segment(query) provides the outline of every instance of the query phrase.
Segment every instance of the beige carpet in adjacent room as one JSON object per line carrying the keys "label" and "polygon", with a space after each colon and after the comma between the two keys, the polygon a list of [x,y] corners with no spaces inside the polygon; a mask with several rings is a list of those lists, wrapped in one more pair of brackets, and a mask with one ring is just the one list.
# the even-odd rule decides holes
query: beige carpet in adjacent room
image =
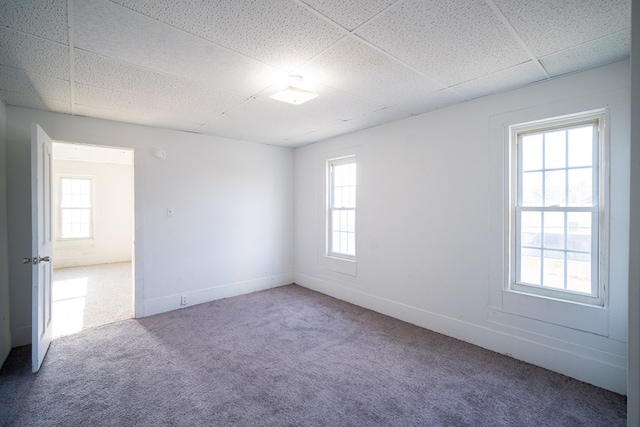
{"label": "beige carpet in adjacent room", "polygon": [[132,262],[117,263],[55,269],[53,273],[53,287],[52,291],[53,303],[52,311],[53,321],[53,336],[58,337],[79,332],[83,330],[131,318],[133,317],[132,293]]}

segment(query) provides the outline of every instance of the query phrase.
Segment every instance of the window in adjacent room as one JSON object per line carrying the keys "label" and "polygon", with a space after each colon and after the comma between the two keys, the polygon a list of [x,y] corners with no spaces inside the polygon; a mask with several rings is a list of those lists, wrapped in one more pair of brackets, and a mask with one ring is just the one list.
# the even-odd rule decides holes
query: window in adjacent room
{"label": "window in adjacent room", "polygon": [[511,290],[566,300],[597,305],[604,305],[606,250],[605,240],[606,184],[604,163],[605,151],[603,113],[583,115],[569,119],[548,121],[512,127],[512,211]]}
{"label": "window in adjacent room", "polygon": [[327,161],[328,171],[328,204],[327,227],[327,255],[339,258],[355,259],[356,251],[356,160],[355,155]]}
{"label": "window in adjacent room", "polygon": [[90,177],[60,177],[59,188],[59,221],[60,239],[91,238],[93,233],[93,179]]}

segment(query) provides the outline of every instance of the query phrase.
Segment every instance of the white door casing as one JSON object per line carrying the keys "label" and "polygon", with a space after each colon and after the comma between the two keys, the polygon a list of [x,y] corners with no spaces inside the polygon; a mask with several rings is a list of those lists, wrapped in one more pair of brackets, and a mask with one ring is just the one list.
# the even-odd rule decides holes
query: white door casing
{"label": "white door casing", "polygon": [[37,123],[32,123],[31,134],[31,169],[32,247],[31,261],[32,269],[32,372],[37,372],[42,364],[52,338],[52,264],[51,259],[53,246],[52,227],[52,179],[51,175],[52,159],[52,140]]}

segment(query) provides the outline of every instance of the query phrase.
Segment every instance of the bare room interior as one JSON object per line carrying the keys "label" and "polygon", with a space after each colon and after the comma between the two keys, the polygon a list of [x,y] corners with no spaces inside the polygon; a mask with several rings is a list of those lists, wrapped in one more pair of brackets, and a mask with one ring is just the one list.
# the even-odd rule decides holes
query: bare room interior
{"label": "bare room interior", "polygon": [[637,0],[512,1],[508,0],[353,0],[258,0],[183,2],[144,0],[2,0],[0,14],[0,418],[7,425],[640,425],[640,119],[640,6]]}

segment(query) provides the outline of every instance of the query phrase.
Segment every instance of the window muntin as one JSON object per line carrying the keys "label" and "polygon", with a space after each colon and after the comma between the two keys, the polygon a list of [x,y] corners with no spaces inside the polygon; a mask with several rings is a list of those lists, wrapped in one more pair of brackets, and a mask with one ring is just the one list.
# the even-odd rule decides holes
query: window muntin
{"label": "window muntin", "polygon": [[93,231],[93,181],[91,177],[60,177],[59,186],[59,237],[62,239],[69,239],[88,238],[92,237]]}
{"label": "window muntin", "polygon": [[602,305],[604,301],[600,267],[601,241],[604,206],[601,150],[603,145],[600,129],[602,125],[601,115],[592,115],[571,121],[512,127],[512,137],[515,142],[515,190],[513,210],[513,240],[511,289],[536,294],[579,302]]}
{"label": "window muntin", "polygon": [[327,255],[336,257],[354,259],[356,254],[355,234],[356,230],[356,156],[347,157],[327,161],[328,173],[328,203],[327,226]]}

